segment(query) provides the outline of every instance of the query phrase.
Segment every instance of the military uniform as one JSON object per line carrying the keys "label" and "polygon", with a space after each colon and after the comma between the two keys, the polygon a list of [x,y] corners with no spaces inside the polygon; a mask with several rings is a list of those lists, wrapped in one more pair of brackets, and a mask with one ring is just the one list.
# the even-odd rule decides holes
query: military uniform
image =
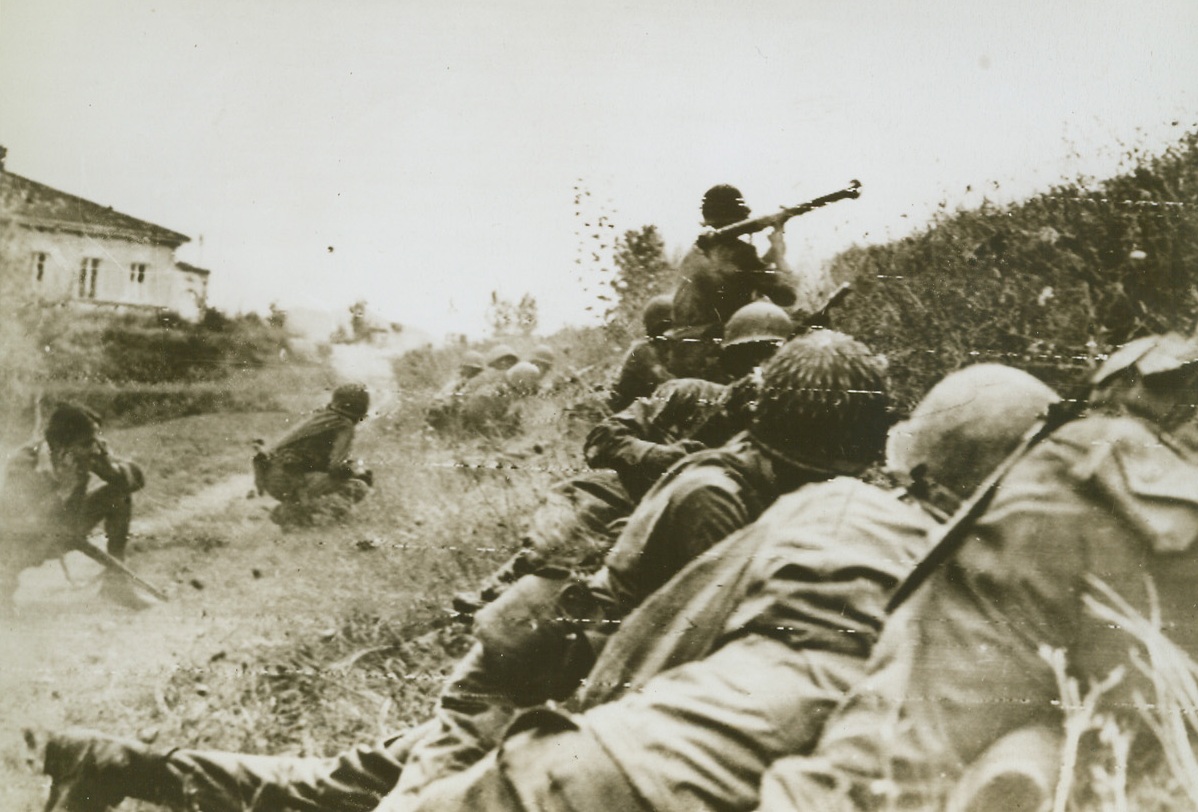
{"label": "military uniform", "polygon": [[341,498],[351,503],[362,500],[369,489],[364,481],[350,476],[349,465],[356,420],[332,409],[324,409],[288,434],[262,455],[255,458],[254,469],[258,488],[286,505],[309,507],[328,497]]}
{"label": "military uniform", "polygon": [[[592,469],[613,469],[634,501],[638,501],[660,476],[673,464],[689,453],[706,446],[698,441],[684,442],[721,407],[724,386],[701,379],[687,378],[666,382],[649,397],[637,400],[626,409],[600,422],[589,433],[584,443],[584,458]],[[730,435],[711,444],[717,445],[729,439]]]}
{"label": "military uniform", "polygon": [[124,559],[132,512],[132,494],[144,485],[143,475],[137,465],[111,457],[105,442],[93,433],[56,448],[44,441],[35,442],[17,451],[9,460],[0,504],[4,525],[4,538],[0,552],[0,601],[9,601],[16,589],[19,573],[24,569],[62,555],[72,547],[86,542],[89,531],[100,522],[104,523],[108,552],[116,559]]}
{"label": "military uniform", "polygon": [[[904,808],[938,803],[969,764],[1004,735],[1035,724],[1061,725],[1060,697],[1053,671],[1038,651],[1043,646],[1064,650],[1070,673],[1085,686],[1125,663],[1134,642],[1123,631],[1086,613],[1082,600],[1093,592],[1086,576],[1099,577],[1146,617],[1150,615],[1149,585],[1154,584],[1165,634],[1193,657],[1198,655],[1198,631],[1192,622],[1193,585],[1198,574],[1198,426],[1190,423],[1172,435],[1136,418],[1095,415],[1066,425],[1035,448],[1012,469],[964,543],[890,619],[878,645],[869,678],[828,725],[814,757],[779,761],[763,786],[762,810],[885,808],[892,800]],[[1133,716],[1132,691],[1155,695],[1138,669],[1129,668],[1111,701],[1114,708]]]}
{"label": "military uniform", "polygon": [[379,810],[430,809],[574,810],[578,812],[752,809],[760,778],[773,759],[812,747],[829,712],[864,673],[865,661],[882,625],[888,595],[924,551],[931,517],[907,498],[843,477],[783,496],[754,524],[710,549],[628,617],[589,675],[582,701],[585,713],[572,718],[536,713],[516,725],[496,752],[467,772],[430,786],[413,807],[392,798]]}
{"label": "military uniform", "polygon": [[614,412],[619,412],[629,407],[638,399],[652,395],[659,385],[674,377],[666,365],[665,338],[643,337],[633,342],[621,363],[620,368],[610,388],[607,405]]}
{"label": "military uniform", "polygon": [[765,298],[782,307],[794,305],[797,299],[797,280],[791,272],[780,268],[770,268],[763,262],[751,245],[736,239],[725,239],[705,248],[695,247],[684,257],[679,269],[681,280],[673,304],[674,325],[670,335],[674,342],[674,365],[678,374],[703,375],[705,370],[717,365],[719,341],[722,337],[724,324],[738,310],[758,298]]}
{"label": "military uniform", "polygon": [[[626,614],[698,555],[734,531],[752,522],[778,495],[784,483],[795,488],[800,482],[781,478],[771,462],[745,439],[726,447],[693,455],[658,482],[633,513],[600,570],[586,581],[595,606],[585,619],[594,633],[588,639],[559,644],[560,638],[571,637],[569,622],[550,629],[554,621],[571,614],[540,596],[557,597],[552,583],[536,586],[528,578],[493,605],[493,623],[476,623],[475,635],[482,640],[455,671],[439,703],[437,717],[443,724],[440,732],[414,746],[397,792],[413,794],[431,782],[464,769],[494,747],[517,709],[571,694],[590,665],[592,654]],[[519,593],[521,586],[541,591],[530,600]],[[562,590],[571,584],[563,579]]]}

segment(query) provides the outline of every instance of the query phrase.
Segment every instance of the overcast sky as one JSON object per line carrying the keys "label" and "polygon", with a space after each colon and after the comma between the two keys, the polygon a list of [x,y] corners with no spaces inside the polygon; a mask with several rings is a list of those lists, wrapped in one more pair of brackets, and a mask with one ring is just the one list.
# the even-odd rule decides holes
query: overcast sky
{"label": "overcast sky", "polygon": [[[1114,171],[1123,143],[1158,148],[1198,122],[1198,1],[1122,0],[949,2],[769,0],[489,1],[308,0],[0,0],[0,134],[9,170],[193,236],[179,257],[211,269],[212,303],[232,311],[280,305],[339,308],[364,297],[381,315],[431,331],[481,333],[488,294],[537,296],[545,329],[584,321],[589,300],[578,279],[595,271],[590,223],[607,214],[618,231],[655,222],[675,252],[694,240],[702,191],[716,182],[736,183],[758,213],[816,196],[860,178],[864,196],[792,222],[787,231],[796,264],[811,269],[854,242],[878,241],[922,224],[939,203],[976,205],[984,194],[1006,201],[1078,174]],[[575,186],[591,194],[575,205]]]}

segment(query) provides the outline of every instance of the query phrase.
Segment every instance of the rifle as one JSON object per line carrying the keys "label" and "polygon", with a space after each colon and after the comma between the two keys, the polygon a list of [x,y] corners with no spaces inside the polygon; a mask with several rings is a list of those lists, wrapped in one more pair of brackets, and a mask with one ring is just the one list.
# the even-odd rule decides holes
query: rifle
{"label": "rifle", "polygon": [[169,596],[136,574],[121,561],[105,551],[99,549],[84,539],[70,545],[70,549],[77,550],[108,569],[122,574],[134,584],[144,590],[157,599],[166,602]]}
{"label": "rifle", "polygon": [[777,213],[751,218],[716,229],[705,232],[699,236],[696,243],[702,250],[723,239],[729,239],[757,232],[771,227],[779,228],[793,217],[802,215],[837,201],[847,199],[857,199],[860,195],[860,182],[854,179],[849,185],[840,190],[791,207],[784,207]]}
{"label": "rifle", "polygon": [[814,327],[826,327],[828,323],[828,318],[831,310],[840,305],[851,291],[851,283],[845,282],[839,285],[824,301],[818,308],[809,314],[802,315],[794,310],[788,311],[792,320],[799,329]]}

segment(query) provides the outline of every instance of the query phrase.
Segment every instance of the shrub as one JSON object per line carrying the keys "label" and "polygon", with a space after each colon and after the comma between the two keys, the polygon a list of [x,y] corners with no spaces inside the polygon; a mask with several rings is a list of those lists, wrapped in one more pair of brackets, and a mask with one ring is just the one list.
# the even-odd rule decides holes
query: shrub
{"label": "shrub", "polygon": [[1198,133],[1192,133],[1163,155],[1142,161],[1132,172],[1094,186],[1079,182],[1062,185],[1015,206],[986,206],[941,217],[924,231],[886,245],[850,249],[833,260],[828,271],[834,281],[852,280],[856,290],[836,316],[836,325],[890,356],[898,396],[910,405],[943,374],[975,361],[992,360],[1026,368],[1069,396],[1076,393],[1081,374],[1113,347],[1150,332],[1191,329],[1198,314]]}

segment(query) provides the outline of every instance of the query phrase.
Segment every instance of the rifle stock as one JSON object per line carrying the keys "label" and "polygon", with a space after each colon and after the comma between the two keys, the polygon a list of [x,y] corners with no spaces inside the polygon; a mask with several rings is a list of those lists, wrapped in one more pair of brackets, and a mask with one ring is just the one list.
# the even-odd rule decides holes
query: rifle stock
{"label": "rifle stock", "polygon": [[776,228],[780,227],[793,217],[799,216],[837,201],[847,199],[857,199],[860,195],[861,182],[854,180],[845,188],[792,207],[784,207],[780,212],[747,219],[721,228],[708,231],[700,235],[697,241],[698,247],[703,248],[721,239],[729,239],[757,232],[771,227]]}

